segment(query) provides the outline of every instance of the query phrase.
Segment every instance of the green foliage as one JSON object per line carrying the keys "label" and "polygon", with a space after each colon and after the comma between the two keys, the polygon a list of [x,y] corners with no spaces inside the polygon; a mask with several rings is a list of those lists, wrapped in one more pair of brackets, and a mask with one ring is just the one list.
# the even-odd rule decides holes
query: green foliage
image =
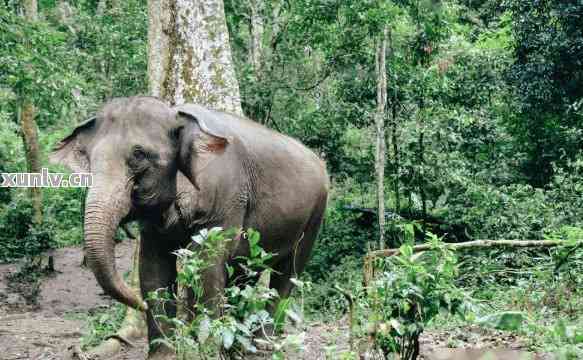
{"label": "green foliage", "polygon": [[466,315],[467,298],[463,291],[455,286],[454,280],[458,277],[457,257],[453,252],[445,247],[443,242],[434,235],[429,235],[428,242],[433,250],[427,252],[414,254],[411,244],[403,244],[398,255],[380,260],[381,264],[376,265],[380,273],[375,279],[368,291],[368,295],[371,309],[371,319],[375,325],[375,344],[385,355],[396,353],[400,355],[402,359],[415,359],[419,353],[419,337],[427,325],[439,314],[454,314],[462,316]]}
{"label": "green foliage", "polygon": [[38,255],[54,246],[54,230],[50,225],[46,224],[39,226],[34,224],[32,219],[32,205],[25,191],[14,195],[12,201],[8,204],[4,205],[0,205],[0,262],[3,262],[26,256],[31,257]]}
{"label": "green foliage", "polygon": [[[124,319],[126,312],[126,307],[119,303],[115,303],[110,307],[100,308],[88,314],[85,319],[87,323],[86,329],[88,329],[81,338],[81,345],[83,349],[91,348],[100,344],[110,336],[118,331]],[[72,314],[71,316],[77,318],[79,314]]]}
{"label": "green foliage", "polygon": [[[322,230],[304,277],[314,282],[304,302],[310,315],[327,319],[341,315],[346,305],[332,285],[338,282],[363,297],[361,266],[368,245],[384,230],[390,246],[400,246],[406,230],[418,223],[414,235],[424,228],[444,234],[447,241],[487,238],[495,239],[582,238],[583,174],[581,120],[583,113],[581,3],[574,0],[516,1],[482,0],[433,1],[319,0],[266,1],[261,14],[264,21],[263,50],[259,72],[249,60],[250,30],[248,1],[224,0],[230,37],[245,114],[259,122],[303,141],[325,160],[333,181],[331,199]],[[12,0],[0,3],[0,172],[18,172],[26,169],[17,120],[18,105],[26,98],[34,103],[44,166],[51,147],[110,97],[146,93],[147,11],[146,0],[126,0],[96,16],[97,0],[39,1],[40,17],[36,23],[25,22],[19,12],[20,3]],[[575,353],[581,326],[578,286],[581,272],[581,251],[551,251],[552,258],[531,250],[514,253],[491,251],[462,255],[460,277],[456,282],[485,302],[494,302],[489,314],[525,314],[521,328],[512,331]],[[45,219],[42,228],[33,228],[27,190],[0,188],[0,262],[35,254],[48,247],[78,244],[82,239],[82,189],[43,189]],[[384,26],[390,30],[387,58],[388,87],[386,204],[392,213],[386,229],[377,228],[376,222],[345,207],[375,208],[373,122],[376,104],[375,42]],[[221,325],[225,329],[265,306],[266,289],[253,286],[230,292],[234,322]],[[208,259],[191,256],[180,280],[194,288]],[[266,271],[260,266],[270,255],[259,252],[240,262],[255,276]],[[284,301],[272,318],[277,328],[293,304]],[[236,334],[234,329],[232,347],[241,347]],[[405,275],[393,283],[409,281]]]}
{"label": "green foliage", "polygon": [[321,280],[329,278],[331,271],[337,266],[353,258],[359,259],[366,253],[366,246],[370,239],[370,230],[362,227],[359,223],[360,214],[355,214],[342,210],[342,202],[338,201],[332,203],[327,210],[324,224],[315,247],[314,252],[306,270],[314,281]]}
{"label": "green foliage", "polygon": [[[178,286],[194,293],[194,309],[188,309],[188,304],[179,298],[175,299],[165,290],[149,294],[149,300],[157,302],[175,301],[187,309],[192,319],[186,320],[159,315],[157,319],[162,325],[171,325],[172,329],[160,341],[174,350],[179,358],[214,358],[220,355],[230,358],[242,357],[247,353],[258,353],[257,344],[266,344],[274,349],[273,359],[283,359],[286,350],[301,345],[303,335],[289,334],[284,337],[279,337],[277,332],[271,335],[272,330],[281,331],[287,317],[300,320],[289,299],[280,301],[276,290],[269,288],[269,276],[272,271],[267,264],[272,255],[264,251],[259,244],[260,237],[259,233],[251,229],[243,233],[236,229],[223,230],[219,228],[201,231],[192,241],[199,246],[193,250],[181,249],[176,252],[179,261]],[[249,241],[249,256],[239,257],[238,269],[227,266],[230,284],[219,298],[209,300],[216,306],[203,303],[204,293],[203,280],[204,272],[214,264],[213,259],[222,255],[231,240],[239,236],[240,241]],[[296,285],[302,287],[303,283],[296,280]],[[236,269],[240,276],[233,278]],[[272,307],[274,312],[270,313]]]}
{"label": "green foliage", "polygon": [[8,10],[4,4],[0,6],[0,52],[3,56],[0,61],[0,75],[3,79],[2,87],[4,91],[9,90],[15,101],[20,102],[25,98],[33,102],[44,111],[51,112],[57,112],[61,110],[59,101],[54,103],[51,99],[70,98],[72,89],[82,86],[82,79],[71,70],[76,60],[69,51],[67,40],[67,34],[51,27],[49,23],[41,21],[32,23],[28,23],[21,17]]}
{"label": "green foliage", "polygon": [[[17,121],[18,108],[24,99],[32,102],[36,109],[35,120],[39,129],[42,166],[61,173],[64,169],[48,165],[47,155],[56,143],[71,129],[95,110],[103,100],[115,96],[135,95],[146,91],[146,62],[147,12],[145,0],[122,1],[117,8],[110,8],[99,18],[94,13],[96,3],[83,1],[62,3],[50,2],[42,3],[40,20],[33,23],[26,22],[17,12],[18,4],[0,3],[0,172],[26,172],[26,167],[22,142]],[[82,200],[84,193],[82,189],[64,188],[60,189],[42,189],[45,215],[43,233],[50,233],[52,247],[79,244],[82,239]],[[0,228],[5,229],[0,237],[0,261],[13,259],[38,251],[26,245],[40,235],[27,232],[30,225],[30,207],[20,189],[0,188]]]}
{"label": "green foliage", "polygon": [[549,182],[553,173],[552,162],[563,163],[577,155],[581,147],[581,116],[573,108],[583,97],[583,67],[580,62],[583,57],[583,33],[581,29],[583,21],[583,4],[575,0],[565,1],[549,0],[536,2],[526,1],[510,1],[505,4],[512,13],[512,23],[514,63],[508,70],[508,78],[520,98],[520,114],[512,123],[516,135],[529,155],[528,161],[524,165],[524,170],[535,186],[544,186]]}

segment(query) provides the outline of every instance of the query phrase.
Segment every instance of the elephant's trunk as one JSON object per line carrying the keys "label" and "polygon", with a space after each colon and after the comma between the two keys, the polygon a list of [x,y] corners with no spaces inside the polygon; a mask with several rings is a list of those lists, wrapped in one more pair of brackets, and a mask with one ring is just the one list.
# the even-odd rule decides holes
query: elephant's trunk
{"label": "elephant's trunk", "polygon": [[116,230],[124,216],[128,214],[130,207],[129,197],[124,199],[125,190],[107,191],[94,187],[88,193],[85,211],[85,242],[87,262],[98,282],[106,293],[115,299],[137,310],[146,310],[147,306],[140,296],[130,289],[118,272],[115,265],[115,250],[114,237]]}

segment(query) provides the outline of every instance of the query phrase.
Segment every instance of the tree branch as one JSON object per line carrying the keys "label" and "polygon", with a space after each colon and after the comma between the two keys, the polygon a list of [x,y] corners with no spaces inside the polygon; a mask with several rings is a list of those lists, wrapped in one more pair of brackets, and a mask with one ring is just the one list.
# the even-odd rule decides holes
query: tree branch
{"label": "tree branch", "polygon": [[[577,247],[583,245],[583,238],[573,242],[568,242],[564,240],[480,240],[457,243],[449,243],[445,244],[446,248],[453,250],[465,250],[491,248],[501,247],[506,248],[535,247],[541,247],[546,248],[559,246],[572,247]],[[363,267],[363,280],[365,285],[369,285],[374,277],[374,272],[373,259],[388,257],[401,254],[399,249],[386,249],[369,252],[365,257]],[[416,253],[434,249],[428,244],[413,246],[413,253]]]}
{"label": "tree branch", "polygon": [[[446,244],[447,249],[458,250],[482,248],[507,247],[511,248],[526,247],[545,247],[568,246],[576,246],[582,243],[583,239],[573,244],[563,240],[478,240],[474,241],[457,243],[450,243]],[[400,255],[400,249],[387,249],[370,252],[367,256],[367,258],[389,257],[389,256]],[[432,250],[431,245],[427,244],[413,246],[413,253]]]}

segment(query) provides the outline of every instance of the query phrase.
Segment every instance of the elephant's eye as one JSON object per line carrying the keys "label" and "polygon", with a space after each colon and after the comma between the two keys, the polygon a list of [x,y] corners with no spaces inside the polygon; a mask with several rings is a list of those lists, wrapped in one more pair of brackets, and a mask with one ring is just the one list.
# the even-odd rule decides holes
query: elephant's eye
{"label": "elephant's eye", "polygon": [[145,151],[141,148],[140,147],[136,147],[133,151],[133,158],[136,160],[141,161],[145,159],[146,159],[147,155]]}

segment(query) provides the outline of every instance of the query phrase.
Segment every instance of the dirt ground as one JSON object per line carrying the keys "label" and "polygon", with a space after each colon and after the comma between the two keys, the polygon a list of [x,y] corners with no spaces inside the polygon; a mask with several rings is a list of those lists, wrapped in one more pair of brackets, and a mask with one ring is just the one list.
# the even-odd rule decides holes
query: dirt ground
{"label": "dirt ground", "polygon": [[[0,358],[7,360],[26,359],[43,360],[64,359],[68,348],[79,344],[79,340],[85,330],[86,322],[76,314],[83,314],[112,304],[113,300],[103,293],[89,269],[80,266],[83,256],[81,248],[63,248],[54,252],[54,257],[56,273],[43,278],[40,286],[37,304],[27,303],[26,299],[14,289],[9,287],[8,276],[19,270],[17,264],[0,265]],[[118,244],[116,252],[118,269],[123,272],[128,271],[133,245],[129,242]]]}
{"label": "dirt ground", "polygon": [[[56,273],[43,279],[38,290],[39,294],[37,303],[27,303],[26,299],[10,285],[6,277],[19,269],[16,264],[0,265],[0,359],[7,360],[27,359],[36,360],[56,360],[66,359],[72,348],[78,345],[87,325],[83,317],[74,315],[87,313],[112,304],[113,300],[105,295],[88,269],[80,266],[82,259],[82,248],[62,248],[54,252]],[[494,331],[486,332],[480,329],[469,327],[454,333],[426,333],[422,339],[422,350],[423,358],[433,360],[510,359],[551,359],[547,356],[535,355],[524,351],[520,339]],[[305,330],[304,351],[300,354],[289,354],[289,358],[310,360],[325,359],[336,359],[334,355],[348,349],[348,327],[345,320],[330,324],[310,324]],[[123,242],[117,246],[116,252],[118,269],[122,272],[128,271],[133,246],[131,242]],[[146,354],[145,339],[135,342],[135,348],[126,349],[113,360],[125,360],[144,359]],[[453,342],[458,349],[448,348]],[[498,349],[489,353],[487,349]]]}

